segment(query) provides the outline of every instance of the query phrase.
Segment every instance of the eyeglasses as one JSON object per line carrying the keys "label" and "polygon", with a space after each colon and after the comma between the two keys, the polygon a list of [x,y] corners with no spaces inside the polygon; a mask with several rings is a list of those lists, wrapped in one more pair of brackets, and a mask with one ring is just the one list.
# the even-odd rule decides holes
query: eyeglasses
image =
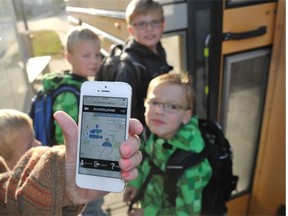
{"label": "eyeglasses", "polygon": [[142,30],[147,28],[149,24],[152,28],[157,28],[161,27],[163,20],[153,20],[149,22],[143,21],[136,23],[134,23],[131,25],[137,29]]}
{"label": "eyeglasses", "polygon": [[146,98],[145,103],[145,107],[147,107],[155,109],[156,107],[160,107],[162,108],[164,112],[171,113],[176,113],[180,111],[181,110],[185,110],[189,109],[180,105],[167,103],[163,103],[152,100],[147,100]]}

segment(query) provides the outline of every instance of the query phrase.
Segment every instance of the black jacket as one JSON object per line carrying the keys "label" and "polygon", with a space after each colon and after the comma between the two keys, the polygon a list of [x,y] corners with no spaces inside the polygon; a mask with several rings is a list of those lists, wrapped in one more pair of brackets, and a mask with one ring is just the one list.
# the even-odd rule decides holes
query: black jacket
{"label": "black jacket", "polygon": [[131,39],[126,44],[124,48],[124,55],[126,52],[126,57],[122,60],[118,66],[117,70],[118,74],[116,77],[116,81],[121,81],[129,83],[131,85],[133,93],[132,98],[132,102],[131,117],[136,118],[141,121],[142,124],[145,125],[145,121],[144,114],[145,110],[144,105],[144,99],[146,98],[146,94],[149,82],[155,77],[161,74],[167,73],[174,68],[169,66],[166,60],[166,55],[165,51],[160,42],[157,45],[158,55],[153,52],[145,46],[138,43],[135,40]]}

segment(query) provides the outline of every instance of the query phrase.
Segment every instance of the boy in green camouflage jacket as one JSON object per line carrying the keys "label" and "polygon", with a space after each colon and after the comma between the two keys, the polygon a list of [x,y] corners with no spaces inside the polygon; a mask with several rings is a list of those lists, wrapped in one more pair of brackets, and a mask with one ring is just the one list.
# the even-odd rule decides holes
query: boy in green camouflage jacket
{"label": "boy in green camouflage jacket", "polygon": [[[168,73],[155,78],[149,83],[145,105],[146,109],[145,114],[145,121],[152,134],[142,146],[142,152],[145,152],[143,161],[138,169],[139,174],[136,180],[129,182],[124,195],[124,201],[131,201],[145,180],[150,171],[151,167],[149,163],[149,157],[156,166],[164,172],[169,158],[177,149],[198,153],[202,151],[205,145],[198,126],[198,121],[197,117],[192,115],[194,99],[191,81],[186,73]],[[193,167],[187,168],[177,182],[177,194],[175,202],[175,206],[169,202],[163,188],[164,182],[163,175],[153,174],[144,192],[143,197],[140,201],[141,207],[129,212],[129,216],[138,215],[180,215],[184,216],[199,215],[201,210],[201,201],[202,191],[210,179],[212,172],[211,166],[206,158],[203,161]]]}
{"label": "boy in green camouflage jacket", "polygon": [[[92,31],[88,29],[76,28],[69,35],[67,40],[66,49],[66,58],[71,65],[72,70],[68,72],[58,73],[51,73],[44,76],[43,81],[43,85],[44,91],[55,90],[60,86],[64,84],[68,84],[73,86],[80,90],[81,84],[88,79],[89,76],[94,77],[98,71],[101,65],[102,61],[102,56],[100,52],[101,46],[101,42],[98,36]],[[53,104],[53,113],[59,110],[65,111],[68,114],[77,122],[78,118],[78,103],[79,99],[76,95],[71,92],[67,91],[62,93],[57,96]],[[64,140],[61,129],[57,122],[54,120],[55,128],[55,140],[57,145],[64,143]]]}

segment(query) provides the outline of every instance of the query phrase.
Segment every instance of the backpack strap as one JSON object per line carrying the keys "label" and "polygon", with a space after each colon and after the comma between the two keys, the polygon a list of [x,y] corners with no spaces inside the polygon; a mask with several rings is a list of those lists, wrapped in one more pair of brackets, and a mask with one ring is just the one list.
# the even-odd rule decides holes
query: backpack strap
{"label": "backpack strap", "polygon": [[[138,201],[142,199],[144,195],[144,193],[153,175],[164,175],[164,173],[159,167],[155,165],[151,159],[149,159],[150,171],[145,180],[141,186],[137,191],[137,193],[133,199],[131,201],[129,205],[128,212],[131,212],[133,208],[133,205]],[[146,156],[147,157],[148,157],[147,153]]]}
{"label": "backpack strap", "polygon": [[115,44],[114,46],[113,44],[111,48],[108,56],[115,56],[117,51],[120,52],[122,52],[123,48],[123,45],[121,44]]}
{"label": "backpack strap", "polygon": [[195,166],[206,158],[209,152],[208,146],[204,148],[200,153],[195,153],[190,151],[186,151],[178,149],[170,156],[167,163],[165,173],[157,166],[153,162],[143,150],[143,157],[148,158],[151,169],[144,182],[138,190],[136,195],[131,201],[129,205],[129,213],[133,209],[133,205],[138,201],[142,199],[145,191],[150,181],[152,176],[156,174],[158,175],[162,175],[164,179],[164,190],[167,198],[173,206],[176,206],[175,201],[177,194],[177,187],[176,187],[178,179],[182,176],[183,172],[189,167]]}
{"label": "backpack strap", "polygon": [[64,85],[59,86],[56,90],[53,91],[53,96],[52,94],[53,98],[52,97],[53,101],[58,95],[62,93],[67,92],[73,93],[76,97],[79,102],[80,93],[79,89],[76,86],[64,84]]}
{"label": "backpack strap", "polygon": [[[57,97],[58,96],[63,93],[66,92],[72,93],[76,97],[78,106],[79,106],[80,94],[80,93],[79,89],[75,86],[67,84],[65,84],[60,86],[52,92],[51,105],[51,109],[49,114],[47,111],[46,115],[53,116],[53,108],[54,102]],[[55,142],[56,144],[55,129],[54,118],[50,118],[50,128],[51,134],[48,141],[48,146],[52,146]]]}

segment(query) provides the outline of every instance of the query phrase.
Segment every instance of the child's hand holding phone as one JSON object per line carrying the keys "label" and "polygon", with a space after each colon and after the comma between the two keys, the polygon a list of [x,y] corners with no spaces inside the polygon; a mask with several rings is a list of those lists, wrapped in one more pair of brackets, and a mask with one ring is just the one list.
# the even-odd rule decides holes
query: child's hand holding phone
{"label": "child's hand holding phone", "polygon": [[80,187],[90,189],[114,192],[119,192],[123,190],[125,186],[125,181],[121,178],[120,169],[118,162],[120,158],[119,151],[119,147],[128,137],[129,122],[131,109],[131,100],[132,90],[129,84],[122,82],[111,82],[87,81],[82,84],[81,89],[78,124],[79,128],[76,171],[76,184]]}

